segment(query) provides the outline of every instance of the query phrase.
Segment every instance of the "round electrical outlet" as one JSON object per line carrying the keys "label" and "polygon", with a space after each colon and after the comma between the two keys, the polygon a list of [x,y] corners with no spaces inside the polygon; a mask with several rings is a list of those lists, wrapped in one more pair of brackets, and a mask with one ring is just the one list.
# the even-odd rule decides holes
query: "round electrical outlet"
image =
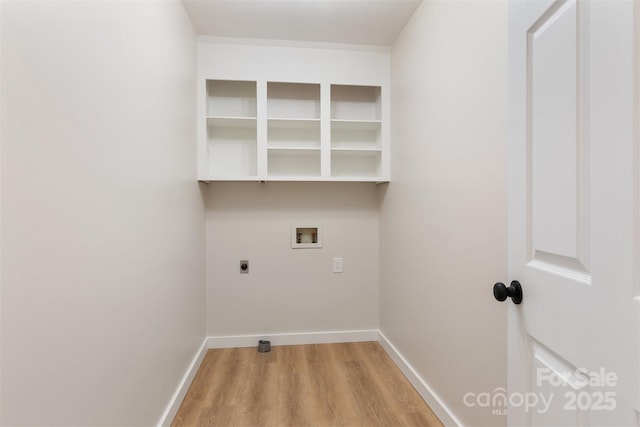
{"label": "round electrical outlet", "polygon": [[248,260],[241,260],[240,263],[240,273],[243,274],[248,274],[249,270],[249,264]]}

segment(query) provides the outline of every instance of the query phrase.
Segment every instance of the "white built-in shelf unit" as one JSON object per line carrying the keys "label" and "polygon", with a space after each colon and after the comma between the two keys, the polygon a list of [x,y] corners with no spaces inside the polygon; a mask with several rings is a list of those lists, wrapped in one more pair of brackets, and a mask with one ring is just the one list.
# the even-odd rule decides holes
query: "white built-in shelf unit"
{"label": "white built-in shelf unit", "polygon": [[[350,70],[349,66],[353,61],[343,61],[344,52],[340,51],[334,59],[329,51],[328,58],[341,62],[336,70],[325,63],[319,70],[303,66],[279,69],[277,65],[266,65],[266,74],[291,78],[293,73],[297,79],[260,78],[260,72],[246,72],[254,68],[240,65],[253,61],[249,55],[238,63],[238,72],[215,73],[206,61],[200,74],[203,97],[199,97],[200,124],[199,137],[199,180],[204,181],[346,181],[385,182],[389,180],[388,99],[386,84],[387,71],[363,74],[363,82],[353,81],[358,70]],[[200,46],[201,51],[213,50],[212,59],[227,51],[214,46]],[[240,46],[240,50],[257,49],[261,52],[268,48],[264,46]],[[295,48],[289,48],[289,66],[297,53]],[[371,79],[371,74],[383,76],[377,79]],[[345,79],[339,79],[341,69]],[[325,49],[320,55],[328,56]],[[224,74],[224,79],[215,74]],[[305,73],[307,68],[311,75]]]}

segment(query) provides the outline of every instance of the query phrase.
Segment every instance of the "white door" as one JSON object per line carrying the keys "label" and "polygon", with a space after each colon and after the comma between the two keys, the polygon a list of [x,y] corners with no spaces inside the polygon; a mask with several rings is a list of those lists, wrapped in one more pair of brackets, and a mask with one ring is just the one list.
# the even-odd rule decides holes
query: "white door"
{"label": "white door", "polygon": [[640,360],[640,273],[638,243],[640,234],[638,141],[640,64],[638,40],[639,5],[632,0],[541,0],[509,2],[509,279],[519,281],[523,291],[522,304],[516,305],[508,298],[508,421],[509,425],[604,425],[640,425],[638,372]]}

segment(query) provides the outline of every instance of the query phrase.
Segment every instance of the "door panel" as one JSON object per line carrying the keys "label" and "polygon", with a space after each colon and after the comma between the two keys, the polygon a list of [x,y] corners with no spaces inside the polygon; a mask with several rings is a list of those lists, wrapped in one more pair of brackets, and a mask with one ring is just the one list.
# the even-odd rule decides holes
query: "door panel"
{"label": "door panel", "polygon": [[543,16],[528,33],[528,49],[529,122],[530,132],[528,136],[530,149],[531,174],[532,246],[534,259],[539,251],[552,264],[564,264],[564,259],[577,260],[577,146],[577,54],[576,50],[577,8],[575,1],[567,1],[554,11]]}
{"label": "door panel", "polygon": [[[588,110],[587,96],[580,96],[579,88],[586,87],[587,70],[578,64],[578,49],[588,49],[585,39],[578,36],[578,3],[574,0],[562,3],[555,3],[528,31],[527,43],[528,131],[527,139],[529,164],[529,239],[531,266],[547,272],[565,275],[586,283],[591,281],[588,267],[590,255],[588,230],[589,210],[586,198],[588,191],[588,132],[579,113]],[[586,7],[586,3],[580,5],[580,10]]]}
{"label": "door panel", "polygon": [[570,395],[574,393],[578,396],[590,395],[590,388],[579,368],[567,361],[539,343],[533,341],[533,370],[536,374],[532,380],[531,391],[543,402],[532,411],[531,421],[534,426],[588,425],[588,413],[581,401],[574,411],[566,409],[572,407],[573,403],[568,399],[560,399],[566,394]]}

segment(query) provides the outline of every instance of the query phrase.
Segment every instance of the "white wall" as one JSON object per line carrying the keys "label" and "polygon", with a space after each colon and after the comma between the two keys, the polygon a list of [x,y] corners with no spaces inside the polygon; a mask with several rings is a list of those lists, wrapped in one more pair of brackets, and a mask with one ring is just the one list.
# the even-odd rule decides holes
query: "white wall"
{"label": "white wall", "polygon": [[205,335],[204,205],[196,179],[195,136],[196,40],[180,1],[70,2],[2,2],[2,219],[2,385],[2,425],[148,425],[156,423]]}
{"label": "white wall", "polygon": [[506,423],[505,417],[491,415],[491,408],[469,408],[463,404],[463,395],[468,392],[491,392],[494,388],[506,385],[506,304],[498,304],[492,297],[492,283],[506,279],[506,1],[426,1],[416,12],[395,43],[391,52],[392,122],[392,182],[381,190],[380,243],[380,329],[408,360],[459,420],[466,425],[500,425]]}
{"label": "white wall", "polygon": [[[207,331],[210,336],[265,334],[283,332],[309,332],[378,329],[378,203],[375,183],[297,183],[271,182],[266,184],[254,183],[209,183],[207,208],[208,282],[207,307]],[[322,223],[323,249],[291,249],[291,223],[314,221]],[[332,259],[337,256],[343,257],[344,273],[332,273]],[[250,260],[250,274],[239,274],[239,260]]]}

